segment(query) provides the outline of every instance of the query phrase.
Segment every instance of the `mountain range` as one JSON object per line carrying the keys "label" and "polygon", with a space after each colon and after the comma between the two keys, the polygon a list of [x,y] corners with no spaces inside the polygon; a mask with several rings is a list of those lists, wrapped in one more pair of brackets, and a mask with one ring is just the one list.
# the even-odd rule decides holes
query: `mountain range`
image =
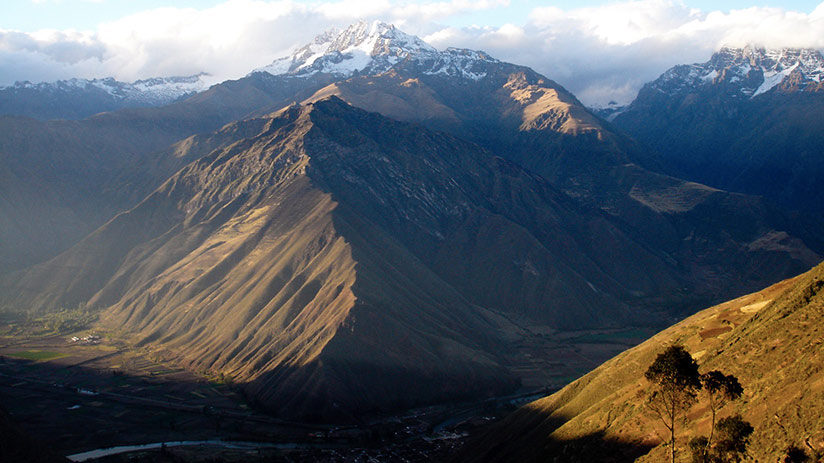
{"label": "mountain range", "polygon": [[767,197],[787,208],[804,209],[821,214],[824,202],[822,176],[824,168],[820,154],[824,99],[822,78],[824,59],[819,51],[808,49],[767,49],[755,47],[721,49],[707,63],[676,66],[642,88],[637,97],[629,106],[610,116],[612,123],[655,150],[664,172],[722,189]]}
{"label": "mountain range", "polygon": [[27,81],[17,82],[10,86],[0,87],[0,114],[25,116],[43,120],[56,119],[82,119],[98,113],[128,108],[163,106],[207,89],[209,76],[204,73],[190,76],[153,78],[140,80],[130,83],[120,82],[111,77],[102,79],[72,79],[53,82],[32,83]]}
{"label": "mountain range", "polygon": [[379,21],[327,32],[294,53],[237,80],[224,82],[170,105],[114,111],[79,120],[40,121],[20,116],[0,117],[0,264],[0,305],[8,311],[41,312],[82,304],[101,312],[101,326],[120,329],[133,344],[152,348],[190,368],[233,376],[257,404],[291,418],[330,420],[448,400],[495,395],[519,387],[511,363],[512,346],[534,325],[560,330],[662,325],[707,304],[752,291],[810,268],[820,261],[824,243],[819,217],[775,206],[770,200],[673,177],[670,162],[616,128],[633,107],[608,123],[593,114],[560,85],[526,67],[499,61],[478,50],[438,49]]}
{"label": "mountain range", "polygon": [[[621,299],[630,297],[622,271],[602,265],[612,257],[591,243],[601,236],[612,240],[611,253],[635,256],[624,265],[659,269],[637,285],[663,287],[675,285],[666,265],[597,210],[582,208],[538,177],[467,142],[359,110],[333,97],[306,106],[291,106],[261,119],[250,119],[224,127],[224,131],[243,134],[182,169],[136,207],[117,216],[63,254],[19,276],[20,298],[37,309],[79,303],[105,308],[105,324],[127,329],[139,344],[151,343],[174,352],[193,368],[224,372],[247,384],[259,402],[287,415],[309,409],[324,416],[333,413],[332,403],[348,411],[362,412],[465,394],[488,394],[517,384],[500,365],[507,319],[519,314],[558,327],[600,326],[640,319]],[[400,388],[400,384],[417,383],[414,394]]]}

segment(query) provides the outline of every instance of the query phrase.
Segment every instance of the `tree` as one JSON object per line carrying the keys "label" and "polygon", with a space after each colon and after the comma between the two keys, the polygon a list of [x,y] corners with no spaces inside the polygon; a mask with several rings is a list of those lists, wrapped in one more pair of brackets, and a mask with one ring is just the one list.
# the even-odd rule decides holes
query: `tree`
{"label": "tree", "polygon": [[672,345],[658,355],[645,373],[646,379],[658,387],[652,392],[647,405],[651,410],[661,421],[670,433],[671,461],[675,463],[676,455],[676,427],[679,417],[685,414],[695,401],[698,392],[702,386],[697,363],[682,345]]}
{"label": "tree", "polygon": [[739,463],[746,454],[746,448],[749,443],[749,438],[754,430],[750,423],[746,421],[739,415],[734,415],[720,420],[718,424],[718,429],[720,438],[715,447],[715,451],[719,461],[734,463]]}
{"label": "tree", "polygon": [[711,427],[706,446],[707,451],[711,447],[715,431],[717,411],[721,409],[727,402],[736,400],[742,396],[743,389],[736,377],[732,375],[725,375],[718,370],[714,370],[701,375],[701,382],[708,398],[711,412]]}
{"label": "tree", "polygon": [[782,460],[779,460],[783,463],[805,463],[810,461],[810,458],[803,449],[794,445],[790,445],[786,450],[784,456]]}
{"label": "tree", "polygon": [[689,445],[690,452],[692,459],[692,463],[708,463],[710,460],[708,456],[708,441],[707,437],[703,436],[699,436],[694,438],[690,440]]}

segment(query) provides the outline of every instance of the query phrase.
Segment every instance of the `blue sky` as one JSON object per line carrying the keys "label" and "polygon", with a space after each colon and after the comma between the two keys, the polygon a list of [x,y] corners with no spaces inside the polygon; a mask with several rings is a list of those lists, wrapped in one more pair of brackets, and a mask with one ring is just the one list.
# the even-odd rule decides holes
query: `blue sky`
{"label": "blue sky", "polygon": [[439,48],[456,47],[484,50],[496,58],[530,67],[567,87],[586,104],[603,105],[612,100],[627,104],[643,84],[654,79],[673,65],[706,61],[721,46],[806,47],[824,49],[824,0],[723,0],[591,0],[569,1],[501,0],[182,0],[174,2],[158,0],[0,0],[0,87],[19,81],[37,82],[73,78],[113,77],[125,81],[162,76],[210,73],[215,81],[238,78],[287,54],[330,27],[344,27],[360,19],[387,21]]}
{"label": "blue sky", "polygon": [[[70,29],[89,30],[104,22],[109,22],[142,11],[157,8],[168,7],[204,9],[221,3],[225,0],[180,0],[172,2],[164,0],[3,0],[0,28],[30,32],[42,29]],[[537,7],[554,6],[564,9],[603,5],[616,2],[599,0],[558,1],[519,0],[510,0],[509,5],[483,11],[459,14],[443,20],[444,25],[457,26],[479,25],[498,26],[506,23],[521,24],[527,20],[530,11]],[[757,6],[772,6],[806,13],[810,13],[820,2],[812,0],[757,1],[751,0],[726,0],[722,2],[709,0],[687,0],[683,2],[687,7],[710,11],[717,10],[726,11]],[[297,3],[311,4],[313,2],[297,1]]]}

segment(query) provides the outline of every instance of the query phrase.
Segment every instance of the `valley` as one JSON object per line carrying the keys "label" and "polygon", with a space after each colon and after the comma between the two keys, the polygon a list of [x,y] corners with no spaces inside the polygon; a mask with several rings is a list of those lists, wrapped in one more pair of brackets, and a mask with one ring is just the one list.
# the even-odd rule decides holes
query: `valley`
{"label": "valley", "polygon": [[[455,455],[472,431],[507,414],[517,406],[558,389],[606,359],[646,338],[650,329],[634,329],[586,331],[558,334],[547,329],[533,336],[555,340],[551,343],[526,337],[513,347],[512,369],[520,375],[521,389],[513,394],[474,402],[445,403],[406,411],[397,415],[376,415],[342,423],[291,422],[273,417],[249,402],[230,379],[192,373],[163,358],[161,353],[127,345],[113,333],[91,329],[49,334],[41,323],[6,321],[0,332],[0,405],[31,436],[61,455],[78,455],[73,461],[94,449],[165,442],[204,442],[164,449],[180,461],[199,461],[204,457],[240,462],[251,456],[269,461],[353,461],[368,458],[403,458],[409,461],[441,460]],[[93,461],[156,461],[160,447],[149,450],[134,450]],[[218,440],[231,443],[222,450]]]}

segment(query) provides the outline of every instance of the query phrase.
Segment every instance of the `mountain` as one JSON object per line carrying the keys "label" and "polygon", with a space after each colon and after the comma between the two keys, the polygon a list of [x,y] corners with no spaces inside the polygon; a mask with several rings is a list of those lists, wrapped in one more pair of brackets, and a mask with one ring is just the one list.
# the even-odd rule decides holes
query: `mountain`
{"label": "mountain", "polygon": [[[118,212],[130,208],[193,159],[179,156],[187,138],[200,133],[209,133],[232,121],[273,111],[295,101],[301,101],[338,78],[335,74],[319,73],[292,75],[273,75],[268,72],[253,72],[244,78],[222,82],[187,98],[180,94],[174,103],[163,106],[131,108],[94,115],[81,120],[38,120],[23,116],[0,116],[0,208],[0,274],[41,262],[57,255],[103,224]],[[76,80],[58,83],[56,87],[65,87],[83,103],[96,100],[88,92],[110,101],[118,95],[136,97],[142,89],[169,89],[160,78],[135,83],[132,90],[119,89],[128,85],[104,79],[99,81]],[[42,104],[49,108],[76,108],[58,96],[62,93],[52,84],[20,84],[24,104]],[[180,88],[186,89],[186,81],[196,78],[201,83],[206,75],[180,79]],[[0,100],[16,104],[16,96]],[[379,26],[379,30],[396,30],[390,26]],[[91,112],[96,113],[105,108],[97,106]],[[32,116],[45,117],[41,112],[35,112]],[[349,29],[355,30],[363,26],[356,24]],[[6,89],[13,94],[14,86]],[[343,34],[352,35],[348,28]]]}
{"label": "mountain", "polygon": [[[317,39],[300,58],[290,57],[286,73],[254,72],[165,107],[120,110],[77,121],[40,121],[17,117],[0,118],[0,151],[5,202],[0,202],[0,255],[6,259],[2,299],[6,309],[43,311],[83,303],[102,311],[104,322],[129,332],[136,343],[162,349],[191,369],[219,371],[237,378],[258,401],[288,416],[314,410],[320,417],[408,406],[466,395],[483,396],[512,388],[517,380],[508,370],[509,346],[523,334],[510,317],[556,330],[662,323],[701,304],[771,283],[819,262],[822,230],[750,196],[731,193],[657,173],[654,159],[639,145],[599,120],[558,84],[524,67],[501,62],[479,51],[452,49],[435,52],[391,27],[378,24],[354,26],[333,37]],[[334,97],[405,122],[396,122],[349,107]],[[410,382],[421,385],[412,395],[403,393]]]}
{"label": "mountain", "polygon": [[824,115],[824,85],[821,81],[824,70],[824,58],[819,51],[807,49],[768,49],[748,47],[741,49],[723,48],[706,63],[675,66],[656,80],[644,86],[635,101],[612,120],[615,125],[655,150],[665,171],[673,175],[704,183],[717,188],[765,196],[787,207],[822,212],[824,162],[819,154],[824,139],[821,122]]}
{"label": "mountain", "polygon": [[[641,240],[676,263],[689,276],[689,298],[681,300],[685,309],[754,290],[797,273],[816,263],[822,250],[816,221],[790,214],[758,198],[731,193],[659,173],[656,159],[632,140],[595,117],[575,97],[558,84],[528,68],[498,61],[481,52],[450,49],[437,53],[412,53],[387,71],[376,75],[354,75],[320,90],[306,102],[336,95],[353,105],[400,120],[412,121],[468,139],[548,179],[552,184],[587,206],[599,208],[626,223]],[[766,258],[776,265],[762,265]]]}
{"label": "mountain", "polygon": [[81,120],[62,120],[42,121],[20,116],[0,116],[0,257],[0,274],[47,260],[74,244],[122,210],[129,209],[192,159],[179,157],[180,150],[172,145],[198,133],[209,133],[232,121],[246,117],[262,107],[279,107],[308,96],[331,82],[331,76],[315,76],[303,79],[289,79],[264,73],[256,73],[240,80],[223,82],[193,96],[166,106],[128,109],[98,114]]}
{"label": "mountain", "polygon": [[0,114],[25,116],[43,120],[56,119],[81,119],[102,112],[126,108],[149,107],[166,105],[207,89],[209,75],[202,73],[194,76],[153,78],[127,83],[118,81],[113,78],[95,79],[71,79],[45,83],[17,82],[12,86],[0,87]]}
{"label": "mountain", "polygon": [[621,105],[614,101],[610,101],[606,106],[592,107],[589,108],[594,114],[609,122],[613,121],[618,115],[625,111],[628,105]]}
{"label": "mountain", "polygon": [[812,49],[768,49],[749,46],[744,48],[723,48],[712,56],[708,62],[702,64],[682,65],[676,66],[667,71],[649,86],[657,91],[670,95],[688,95],[705,86],[723,86],[723,91],[729,98],[745,100],[753,99],[774,89],[778,91],[803,91],[816,92],[821,90],[821,79],[824,75],[824,59],[819,51]]}
{"label": "mountain", "polygon": [[[665,347],[674,343],[682,344],[700,364],[700,371],[720,370],[738,377],[744,391],[742,398],[725,406],[719,417],[739,413],[755,428],[748,451],[755,461],[777,461],[789,445],[824,451],[824,378],[821,328],[824,318],[824,263],[806,273],[757,292],[702,311],[614,358],[551,396],[526,405],[484,433],[465,449],[465,461],[553,461],[613,461],[665,461],[669,451],[661,441],[665,430],[643,405],[650,385],[644,378],[644,371]],[[680,454],[685,455],[688,438],[709,433],[710,412],[705,400],[692,408],[679,437]]]}
{"label": "mountain", "polygon": [[339,77],[349,77],[356,73],[369,74],[376,74],[387,71],[403,59],[437,55],[438,51],[417,37],[409,35],[388,24],[378,21],[370,22],[360,21],[343,30],[333,28],[316,37],[312,42],[296,50],[291,56],[279,58],[269,65],[252,72],[264,72],[274,75],[286,75],[296,77],[303,77],[318,73],[333,74]]}
{"label": "mountain", "polygon": [[[561,86],[525,67],[504,63],[478,51],[455,49],[439,51],[389,25],[358,23],[342,31],[326,33],[291,56],[239,80],[224,82],[189,98],[164,107],[122,110],[77,121],[40,122],[18,117],[0,118],[0,133],[10,134],[0,143],[4,195],[0,207],[0,273],[44,261],[72,245],[120,211],[129,208],[195,157],[194,151],[180,149],[192,134],[211,132],[227,122],[277,110],[292,101],[310,101],[333,93],[357,106],[401,120],[411,120],[471,140],[539,174],[585,204],[626,220],[656,248],[694,275],[685,292],[706,301],[749,291],[797,272],[813,263],[822,249],[816,225],[771,210],[756,199],[729,194],[655,173],[649,156],[630,139],[606,127]],[[704,209],[720,220],[707,228]],[[775,265],[759,265],[766,252]]]}
{"label": "mountain", "polygon": [[334,97],[304,106],[290,106],[274,114],[231,124],[221,131],[235,135],[203,157],[186,166],[134,208],[119,215],[56,258],[3,281],[6,304],[44,309],[81,303],[101,309],[104,324],[130,334],[135,343],[163,349],[188,367],[234,376],[257,402],[287,416],[328,418],[343,414],[408,407],[421,403],[497,393],[518,385],[504,358],[512,347],[513,317],[567,329],[640,323],[658,315],[633,306],[638,293],[668,294],[682,286],[673,267],[628,235],[603,212],[581,207],[540,178],[465,141],[356,109]]}

